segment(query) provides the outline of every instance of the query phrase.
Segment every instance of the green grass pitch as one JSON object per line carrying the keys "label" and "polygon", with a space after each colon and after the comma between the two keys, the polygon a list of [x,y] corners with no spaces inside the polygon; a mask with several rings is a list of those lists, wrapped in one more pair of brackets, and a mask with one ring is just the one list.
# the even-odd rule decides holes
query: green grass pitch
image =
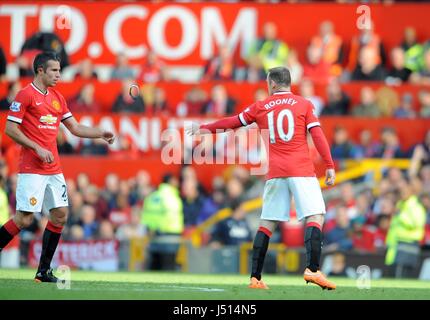
{"label": "green grass pitch", "polygon": [[144,272],[118,272],[112,273],[72,271],[69,290],[59,290],[55,284],[43,283],[36,283],[32,280],[36,270],[24,269],[14,270],[0,269],[0,300],[40,299],[81,300],[108,300],[112,299],[119,300],[123,299],[132,300],[138,299],[145,300],[290,300],[303,300],[371,300],[384,299],[426,300],[430,299],[430,281],[384,279],[380,280],[371,280],[371,289],[358,289],[355,280],[343,278],[331,278],[339,287],[334,291],[328,291],[311,284],[306,285],[301,277],[288,275],[267,275],[263,277],[271,290],[255,290],[247,288],[248,276],[225,274],[208,274],[204,275],[180,273]]}

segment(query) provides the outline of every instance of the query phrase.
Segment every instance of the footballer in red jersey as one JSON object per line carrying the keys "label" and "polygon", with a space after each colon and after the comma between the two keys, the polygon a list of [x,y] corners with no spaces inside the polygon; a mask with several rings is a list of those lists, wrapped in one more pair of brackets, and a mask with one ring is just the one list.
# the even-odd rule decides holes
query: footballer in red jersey
{"label": "footballer in red jersey", "polygon": [[306,219],[305,244],[307,255],[307,266],[304,272],[304,280],[318,285],[324,289],[334,290],[337,286],[328,280],[320,271],[320,260],[322,245],[322,227],[324,222],[325,206],[322,194],[309,153],[306,136],[309,131],[318,151],[326,163],[326,185],[334,184],[335,175],[334,166],[329,147],[311,102],[290,92],[291,78],[289,70],[284,67],[278,67],[269,70],[267,78],[269,97],[262,101],[256,102],[237,115],[219,120],[212,123],[201,125],[193,123],[185,129],[188,134],[216,133],[220,129],[232,129],[256,123],[260,130],[267,130],[270,138],[265,142],[269,160],[269,170],[263,196],[263,206],[261,215],[260,226],[254,240],[250,288],[263,289],[269,288],[261,279],[262,269],[270,238],[278,221],[289,221],[291,196],[294,198],[298,220]]}
{"label": "footballer in red jersey", "polygon": [[77,136],[87,138],[101,138],[111,145],[114,140],[114,136],[111,132],[82,125],[76,121],[69,110],[63,97],[54,87],[60,79],[60,61],[57,55],[51,52],[42,52],[35,57],[33,64],[33,70],[35,74],[33,82],[20,91],[10,106],[6,124],[5,133],[22,147],[20,158],[16,194],[16,215],[0,228],[0,252],[22,228],[28,227],[31,223],[35,212],[50,211],[49,220],[43,235],[42,250],[38,269],[35,278],[35,282],[57,282],[58,280],[52,273],[51,262],[59,241],[63,227],[67,220],[68,210],[68,202],[67,189],[58,154],[56,140],[60,123],[64,124],[71,133]]}

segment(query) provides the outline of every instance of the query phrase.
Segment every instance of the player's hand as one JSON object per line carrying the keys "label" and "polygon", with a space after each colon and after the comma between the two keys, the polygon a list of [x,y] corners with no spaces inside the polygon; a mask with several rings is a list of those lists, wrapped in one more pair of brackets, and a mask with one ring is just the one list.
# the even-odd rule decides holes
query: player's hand
{"label": "player's hand", "polygon": [[54,161],[54,157],[52,153],[48,150],[41,147],[37,147],[35,150],[35,151],[39,157],[42,161],[47,163],[51,163]]}
{"label": "player's hand", "polygon": [[200,132],[200,126],[199,124],[195,122],[191,122],[185,126],[185,132],[186,134],[191,136],[194,135],[198,135]]}
{"label": "player's hand", "polygon": [[113,144],[113,143],[115,139],[115,137],[113,133],[108,131],[103,131],[102,135],[102,139],[103,139],[109,143],[109,144]]}
{"label": "player's hand", "polygon": [[327,169],[326,171],[326,175],[325,184],[328,186],[334,185],[335,179],[335,170],[333,169]]}

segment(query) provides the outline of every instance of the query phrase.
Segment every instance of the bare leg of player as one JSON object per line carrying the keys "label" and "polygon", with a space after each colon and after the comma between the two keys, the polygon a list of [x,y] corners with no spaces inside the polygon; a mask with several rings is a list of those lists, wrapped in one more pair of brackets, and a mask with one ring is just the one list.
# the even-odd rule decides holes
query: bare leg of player
{"label": "bare leg of player", "polygon": [[261,280],[261,275],[264,264],[264,262],[268,247],[271,236],[276,226],[277,222],[273,221],[265,220],[261,220],[259,228],[256,235],[254,239],[253,248],[252,262],[251,281],[249,288],[256,289],[269,289],[267,285]]}

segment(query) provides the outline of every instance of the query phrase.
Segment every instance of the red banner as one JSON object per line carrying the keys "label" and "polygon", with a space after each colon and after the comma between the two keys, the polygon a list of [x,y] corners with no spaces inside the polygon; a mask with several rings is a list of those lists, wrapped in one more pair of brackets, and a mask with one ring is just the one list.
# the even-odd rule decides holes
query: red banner
{"label": "red banner", "polygon": [[[74,268],[99,271],[117,271],[119,262],[118,249],[119,251],[119,243],[115,240],[97,240],[95,241],[84,241],[74,242],[68,241],[60,242],[53,259],[52,266],[55,268],[62,265],[68,266],[70,268]],[[38,266],[42,245],[42,241],[31,241],[28,256],[29,266],[34,267]]]}
{"label": "red banner", "polygon": [[256,37],[260,36],[262,27],[265,22],[272,21],[278,26],[280,38],[297,49],[303,55],[311,37],[318,33],[320,23],[324,20],[332,20],[337,33],[348,43],[352,36],[360,33],[357,27],[364,18],[371,18],[375,23],[376,31],[382,38],[387,48],[399,45],[405,26],[415,26],[420,41],[430,38],[428,23],[429,4],[373,4],[366,6],[355,4],[306,4],[210,3],[183,4],[179,3],[158,3],[136,2],[132,3],[114,2],[44,2],[3,1],[0,5],[0,44],[4,48],[8,61],[12,62],[18,54],[25,39],[39,30],[54,31],[62,37],[73,64],[89,56],[96,63],[114,63],[115,52],[126,51],[133,63],[141,63],[148,50],[152,50],[166,61],[176,65],[196,65],[209,58],[220,44],[228,42],[238,55],[245,55],[248,47]]}

